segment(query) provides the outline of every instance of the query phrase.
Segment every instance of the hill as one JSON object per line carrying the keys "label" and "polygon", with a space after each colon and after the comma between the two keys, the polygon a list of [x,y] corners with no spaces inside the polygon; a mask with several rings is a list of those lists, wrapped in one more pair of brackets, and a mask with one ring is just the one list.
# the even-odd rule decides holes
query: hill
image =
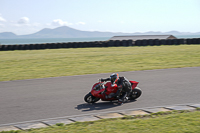
{"label": "hill", "polygon": [[69,26],[64,26],[53,29],[45,28],[35,33],[26,35],[17,35],[11,32],[6,32],[0,33],[0,39],[20,38],[83,38],[100,37],[110,37],[115,36],[132,35],[161,35],[165,34],[176,35],[200,35],[200,32],[195,33],[185,32],[172,31],[163,33],[161,32],[157,32],[151,31],[143,33],[139,32],[131,33],[121,33],[107,32],[89,31],[83,31],[68,27]]}
{"label": "hill", "polygon": [[88,31],[83,31],[71,28],[66,26],[62,26],[54,29],[45,28],[35,33],[26,35],[17,35],[11,32],[6,32],[0,33],[0,37],[1,39],[16,38],[82,38],[99,37],[111,37],[117,35],[128,35],[125,33],[116,33],[108,32]]}
{"label": "hill", "polygon": [[1,38],[4,39],[15,38],[19,37],[17,35],[11,32],[3,32],[1,33],[0,34],[0,40]]}

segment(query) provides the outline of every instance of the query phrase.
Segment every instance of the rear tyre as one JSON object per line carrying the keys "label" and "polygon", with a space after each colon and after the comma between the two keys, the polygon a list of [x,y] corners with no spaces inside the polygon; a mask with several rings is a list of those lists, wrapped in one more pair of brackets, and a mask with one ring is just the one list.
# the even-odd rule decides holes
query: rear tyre
{"label": "rear tyre", "polygon": [[95,97],[90,93],[88,93],[84,98],[85,102],[90,103],[94,103],[100,100],[100,98]]}
{"label": "rear tyre", "polygon": [[130,100],[134,100],[141,96],[142,92],[140,88],[138,87],[137,87],[133,89],[130,95]]}

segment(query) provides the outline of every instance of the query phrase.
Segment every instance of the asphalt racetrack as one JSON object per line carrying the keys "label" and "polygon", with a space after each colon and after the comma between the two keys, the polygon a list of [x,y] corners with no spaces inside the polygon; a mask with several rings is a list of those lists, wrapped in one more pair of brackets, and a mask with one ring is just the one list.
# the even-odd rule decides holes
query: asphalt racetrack
{"label": "asphalt racetrack", "polygon": [[135,101],[131,101],[121,106],[118,105],[114,102],[106,102],[100,101],[95,104],[89,104],[85,103],[83,99],[86,94],[90,91],[93,84],[98,81],[99,78],[105,78],[109,77],[110,73],[104,74],[96,74],[77,76],[72,76],[51,78],[39,79],[24,80],[12,81],[0,82],[0,124],[14,123],[19,122],[59,117],[94,113],[112,111],[127,109],[141,108],[148,107],[169,105],[191,103],[200,103],[200,67],[192,67],[190,68],[177,68],[171,69],[149,70],[142,71],[120,72],[120,76],[124,76],[131,80],[139,81],[139,86],[142,90],[142,95],[139,99]]}

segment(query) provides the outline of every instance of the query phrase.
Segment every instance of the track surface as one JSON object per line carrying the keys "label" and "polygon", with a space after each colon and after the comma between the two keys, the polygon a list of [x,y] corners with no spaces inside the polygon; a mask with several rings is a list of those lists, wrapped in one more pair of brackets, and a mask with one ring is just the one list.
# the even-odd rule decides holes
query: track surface
{"label": "track surface", "polygon": [[194,67],[190,68],[177,68],[171,69],[149,70],[142,71],[120,72],[120,76],[124,76],[131,80],[135,80],[140,82],[138,86],[142,89],[143,92],[141,97],[137,101],[133,101],[126,103],[122,106],[118,106],[115,102],[104,102],[100,101],[95,104],[91,105],[84,102],[83,98],[90,90],[93,83],[98,81],[99,78],[104,78],[109,77],[110,73],[104,74],[96,74],[77,76],[72,76],[52,78],[38,79],[26,80],[12,81],[0,82],[0,124],[4,124],[42,119],[75,115],[94,113],[127,109],[142,108],[147,107],[168,105],[190,103],[199,103],[200,99],[200,67]]}

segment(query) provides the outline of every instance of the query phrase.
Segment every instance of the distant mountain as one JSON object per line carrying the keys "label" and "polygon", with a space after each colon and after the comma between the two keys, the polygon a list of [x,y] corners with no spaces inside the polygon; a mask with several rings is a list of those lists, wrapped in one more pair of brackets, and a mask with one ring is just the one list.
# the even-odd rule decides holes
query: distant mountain
{"label": "distant mountain", "polygon": [[126,33],[118,33],[106,32],[102,32],[94,31],[96,32],[87,31],[83,31],[74,29],[66,26],[61,26],[63,27],[60,27],[53,29],[46,28],[41,30],[40,31],[33,34],[25,35],[20,36],[20,37],[25,38],[77,38],[94,37],[111,37],[111,36],[124,34]]}
{"label": "distant mountain", "polygon": [[17,38],[83,38],[100,37],[110,37],[115,36],[132,35],[164,35],[162,34],[169,35],[200,35],[200,32],[195,33],[185,32],[172,31],[168,32],[157,32],[151,31],[143,33],[139,32],[131,33],[121,33],[107,32],[89,31],[83,31],[71,28],[67,26],[63,26],[53,29],[45,28],[35,33],[26,35],[17,35],[11,32],[6,32],[0,33],[0,39]]}
{"label": "distant mountain", "polygon": [[12,38],[17,38],[17,35],[11,32],[3,32],[1,33],[0,34],[0,38],[5,38],[3,39]]}

